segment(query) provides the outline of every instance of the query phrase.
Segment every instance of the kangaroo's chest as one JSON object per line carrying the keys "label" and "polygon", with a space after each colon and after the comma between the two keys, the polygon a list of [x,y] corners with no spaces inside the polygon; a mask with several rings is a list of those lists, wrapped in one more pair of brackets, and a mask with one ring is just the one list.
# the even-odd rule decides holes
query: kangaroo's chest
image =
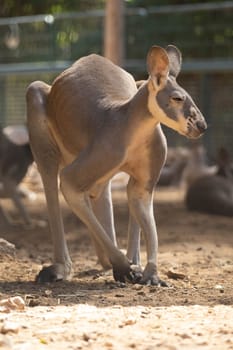
{"label": "kangaroo's chest", "polygon": [[161,131],[160,126],[155,127],[142,130],[143,128],[139,130],[135,134],[127,148],[126,154],[125,161],[121,169],[131,175],[145,180],[150,178],[153,173],[159,171],[163,165],[166,157],[167,146],[165,137]]}

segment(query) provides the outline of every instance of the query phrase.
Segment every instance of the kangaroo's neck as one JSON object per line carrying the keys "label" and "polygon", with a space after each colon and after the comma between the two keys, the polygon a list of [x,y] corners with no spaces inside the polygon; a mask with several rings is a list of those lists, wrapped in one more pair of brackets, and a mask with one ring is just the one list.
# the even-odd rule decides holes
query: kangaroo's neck
{"label": "kangaroo's neck", "polygon": [[132,98],[125,103],[119,107],[118,112],[120,113],[118,121],[121,125],[120,129],[121,131],[121,137],[123,136],[125,142],[133,147],[136,145],[140,145],[145,143],[154,138],[155,133],[159,122],[150,112],[148,108],[148,89],[147,83],[141,87]]}
{"label": "kangaroo's neck", "polygon": [[150,127],[155,126],[159,123],[157,119],[153,117],[148,108],[148,102],[149,94],[147,85],[147,81],[125,105],[124,108],[126,108],[126,112],[129,122],[132,126],[133,127],[140,127],[143,125],[150,125]]}

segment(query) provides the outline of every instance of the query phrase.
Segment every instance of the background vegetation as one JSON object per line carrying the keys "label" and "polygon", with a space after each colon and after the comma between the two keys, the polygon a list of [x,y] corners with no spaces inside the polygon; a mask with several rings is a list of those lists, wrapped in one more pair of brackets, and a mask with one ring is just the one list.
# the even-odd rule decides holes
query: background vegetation
{"label": "background vegetation", "polygon": [[[90,52],[102,53],[103,43],[103,24],[105,0],[68,0],[58,0],[55,5],[53,0],[22,0],[18,1],[12,0],[2,0],[0,8],[0,17],[7,17],[46,14],[54,15],[45,17],[44,20],[21,24],[16,21],[12,21],[11,25],[0,26],[0,36],[6,39],[0,43],[0,62],[13,62],[58,60],[65,59],[73,60]],[[173,42],[179,42],[179,46],[187,59],[228,58],[233,58],[233,47],[232,43],[233,37],[232,10],[227,9],[206,11],[176,11],[175,7],[170,12],[162,11],[166,5],[189,5],[201,3],[196,0],[183,1],[172,0],[130,0],[125,2],[126,6],[125,27],[125,51],[127,59],[143,59],[149,47],[155,43],[163,46]],[[20,45],[15,49],[5,43],[7,37],[18,34],[20,38]],[[64,13],[72,12],[73,16],[69,19],[64,17]],[[129,15],[135,8],[142,8],[133,15]],[[210,1],[202,1],[201,4],[214,3]],[[217,1],[218,5],[226,3],[225,1]],[[74,16],[82,11],[82,17]]]}
{"label": "background vegetation", "polygon": [[[136,79],[146,78],[145,58],[149,47],[154,44],[165,46],[171,43],[179,47],[183,54],[184,60],[182,70],[178,80],[190,93],[199,106],[209,123],[209,130],[206,134],[205,139],[209,152],[215,154],[218,146],[225,146],[233,153],[233,110],[232,106],[233,86],[233,1],[163,0],[127,0],[125,4],[125,34],[123,38],[125,49],[125,60],[123,66],[133,74]],[[104,20],[106,1],[100,0],[42,0],[2,0],[0,10],[0,121],[3,125],[7,124],[20,123],[25,119],[25,89],[31,81],[38,79],[51,83],[56,75],[78,58],[93,52],[103,54]],[[175,135],[169,136],[170,143],[177,145],[185,140]],[[203,10],[203,6],[213,8]],[[169,129],[165,133],[172,133]]]}

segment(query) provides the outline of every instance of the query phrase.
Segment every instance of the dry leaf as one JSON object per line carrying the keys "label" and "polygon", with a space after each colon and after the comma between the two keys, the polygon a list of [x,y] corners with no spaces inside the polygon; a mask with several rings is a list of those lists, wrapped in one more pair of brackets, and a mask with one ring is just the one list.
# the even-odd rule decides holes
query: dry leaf
{"label": "dry leaf", "polygon": [[176,280],[180,279],[184,279],[188,277],[185,275],[185,274],[173,272],[174,271],[169,270],[167,273],[168,278],[174,279]]}

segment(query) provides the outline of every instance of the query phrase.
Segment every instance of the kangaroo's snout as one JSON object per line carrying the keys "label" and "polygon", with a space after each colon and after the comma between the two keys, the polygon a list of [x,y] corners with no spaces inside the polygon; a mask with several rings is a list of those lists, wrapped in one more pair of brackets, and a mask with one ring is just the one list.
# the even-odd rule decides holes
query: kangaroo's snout
{"label": "kangaroo's snout", "polygon": [[186,120],[186,132],[183,133],[189,138],[197,138],[201,136],[206,130],[207,128],[207,124],[203,116],[199,110],[194,104],[191,100],[192,105],[190,109],[189,117]]}
{"label": "kangaroo's snout", "polygon": [[204,133],[207,128],[207,125],[205,121],[197,121],[196,125],[197,129],[201,132],[199,133]]}

